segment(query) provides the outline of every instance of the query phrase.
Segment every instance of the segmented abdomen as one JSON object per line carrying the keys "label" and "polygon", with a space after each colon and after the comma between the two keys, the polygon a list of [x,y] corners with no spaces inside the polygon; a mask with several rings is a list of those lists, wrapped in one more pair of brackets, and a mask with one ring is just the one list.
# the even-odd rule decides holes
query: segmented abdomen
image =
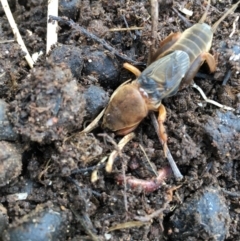
{"label": "segmented abdomen", "polygon": [[162,55],[165,55],[171,51],[180,50],[184,51],[189,55],[190,61],[191,64],[200,54],[204,52],[208,52],[210,49],[212,42],[213,35],[211,27],[205,23],[197,23],[190,28],[184,31],[181,36],[179,40],[167,51]]}

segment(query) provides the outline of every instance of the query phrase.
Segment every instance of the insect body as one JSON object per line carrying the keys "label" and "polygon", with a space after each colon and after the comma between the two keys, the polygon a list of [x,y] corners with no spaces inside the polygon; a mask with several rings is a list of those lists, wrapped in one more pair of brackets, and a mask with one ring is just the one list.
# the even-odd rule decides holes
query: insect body
{"label": "insect body", "polygon": [[161,106],[161,100],[164,98],[175,94],[183,77],[189,68],[190,64],[189,56],[183,51],[178,50],[154,62],[147,68],[143,72],[136,80],[131,83],[119,87],[112,96],[111,98],[103,119],[103,126],[111,130],[115,131],[119,134],[124,135],[135,129],[140,122],[147,116],[149,111],[157,111]]}
{"label": "insect body", "polygon": [[[161,103],[162,99],[173,95],[178,91],[179,85],[181,89],[189,84],[197,72],[204,61],[206,61],[212,73],[215,69],[216,65],[214,57],[208,53],[212,44],[213,34],[221,21],[228,15],[236,9],[240,1],[239,1],[228,10],[212,27],[203,22],[206,17],[207,11],[198,23],[193,26],[182,33],[178,33],[170,34],[160,45],[160,47],[153,56],[152,63],[141,73],[133,67],[125,66],[130,70],[136,74],[137,79],[131,83],[121,85],[113,94],[104,114],[103,122],[103,126],[121,135],[125,135],[135,129],[142,120],[147,116],[149,111],[159,111],[158,121],[159,127],[159,134],[166,147],[167,136],[163,124],[166,117],[165,107]],[[210,6],[210,1],[208,7]]]}
{"label": "insect body", "polygon": [[212,43],[213,35],[221,21],[222,21],[232,12],[238,7],[239,1],[231,7],[213,26],[210,26],[204,22],[210,3],[208,5],[207,9],[205,13],[198,23],[189,28],[182,33],[174,33],[169,35],[160,45],[160,47],[154,55],[152,61],[154,61],[167,55],[173,51],[177,50],[181,50],[185,52],[189,55],[190,61],[190,67],[181,83],[181,87],[179,88],[187,87],[190,83],[196,74],[200,67],[205,60],[208,65],[211,72],[214,72],[216,68],[216,63],[214,57],[209,53]]}

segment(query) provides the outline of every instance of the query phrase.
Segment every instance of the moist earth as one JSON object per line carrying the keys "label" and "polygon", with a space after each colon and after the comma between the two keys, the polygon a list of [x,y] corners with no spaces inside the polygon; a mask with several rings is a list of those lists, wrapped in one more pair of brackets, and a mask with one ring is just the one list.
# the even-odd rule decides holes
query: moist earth
{"label": "moist earth", "polygon": [[[0,148],[0,173],[1,177],[0,202],[0,240],[120,240],[218,240],[223,241],[240,240],[239,200],[240,196],[240,168],[239,164],[240,152],[240,100],[239,23],[237,19],[240,11],[240,6],[220,24],[214,36],[210,52],[217,60],[217,70],[211,75],[204,64],[194,80],[203,90],[208,98],[235,109],[226,111],[205,101],[197,90],[189,86],[171,97],[163,100],[167,113],[165,124],[168,136],[168,147],[184,178],[179,182],[168,171],[165,178],[153,192],[147,192],[142,185],[124,185],[124,177],[120,183],[119,178],[126,175],[126,179],[146,185],[153,183],[157,175],[168,168],[168,162],[164,156],[163,149],[149,117],[145,118],[135,131],[135,136],[120,153],[116,145],[122,138],[111,132],[103,130],[100,122],[97,128],[84,135],[80,131],[95,118],[106,106],[113,91],[125,81],[136,77],[122,67],[125,61],[89,37],[61,22],[58,31],[58,42],[46,57],[46,45],[47,0],[35,1],[10,0],[9,4],[15,20],[28,50],[31,54],[43,52],[31,70],[24,58],[24,53],[14,39],[12,31],[2,8],[0,7]],[[107,1],[72,0],[59,2],[59,15],[68,17],[138,64],[137,68],[142,71],[146,68],[152,39],[151,34],[151,10],[150,1]],[[206,10],[206,1],[173,1],[159,1],[159,15],[156,40],[158,43],[173,32],[183,32],[187,27],[187,23],[196,24]],[[206,21],[210,25],[217,21],[230,6],[228,1],[212,1]],[[116,158],[111,174],[105,171],[105,161],[114,149],[121,154]],[[191,17],[177,10],[182,7],[193,12]],[[133,29],[126,31],[122,29],[128,27]]]}

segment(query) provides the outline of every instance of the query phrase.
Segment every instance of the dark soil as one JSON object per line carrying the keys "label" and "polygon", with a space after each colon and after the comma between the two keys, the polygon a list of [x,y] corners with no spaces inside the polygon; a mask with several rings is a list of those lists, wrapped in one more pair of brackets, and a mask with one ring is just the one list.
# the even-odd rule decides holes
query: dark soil
{"label": "dark soil", "polygon": [[[114,142],[118,143],[122,138],[108,131],[108,138],[100,125],[89,134],[79,133],[107,104],[109,97],[120,84],[134,76],[122,68],[124,61],[113,53],[84,35],[63,23],[59,23],[58,43],[47,58],[43,54],[35,65],[34,69],[30,70],[17,43],[5,41],[15,39],[4,13],[0,7],[0,96],[1,100],[0,155],[1,188],[0,193],[0,240],[127,240],[240,240],[240,182],[240,99],[239,22],[236,23],[236,30],[233,36],[229,38],[235,18],[239,15],[240,7],[222,22],[214,35],[212,47],[210,51],[217,59],[217,71],[210,75],[204,65],[194,80],[202,88],[208,98],[235,109],[235,111],[225,111],[204,101],[198,91],[190,86],[180,91],[175,96],[162,100],[168,112],[165,124],[168,135],[168,147],[185,179],[178,182],[168,173],[168,178],[153,192],[148,192],[138,185],[123,185],[118,178],[125,172],[127,176],[133,176],[138,180],[155,180],[153,169],[160,170],[169,167],[162,148],[149,117],[145,118],[135,131],[136,137],[126,145],[121,154],[114,163],[112,173],[107,173],[101,161],[116,149]],[[73,19],[81,26],[85,28],[134,61],[144,63],[138,67],[142,72],[146,67],[151,39],[151,22],[149,1],[101,1],[61,1],[60,13]],[[30,53],[45,51],[46,41],[47,1],[26,1],[16,0],[9,3],[21,34]],[[186,24],[171,7],[178,9],[181,5],[194,12],[192,17],[185,16],[191,24],[196,24],[205,11],[206,1],[160,1],[157,41],[161,41],[172,32],[183,32],[186,28]],[[213,1],[206,22],[211,25],[230,7],[229,1]],[[108,31],[114,28],[126,28],[127,26],[143,27],[143,30],[121,31]],[[141,149],[140,144],[145,151],[146,156]],[[90,181],[97,177],[97,182]],[[152,165],[147,160],[147,156]]]}

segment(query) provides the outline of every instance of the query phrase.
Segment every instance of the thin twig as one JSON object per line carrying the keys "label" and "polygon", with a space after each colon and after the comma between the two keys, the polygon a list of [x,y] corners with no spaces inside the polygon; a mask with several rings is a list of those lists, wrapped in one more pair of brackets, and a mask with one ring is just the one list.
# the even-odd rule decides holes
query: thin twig
{"label": "thin twig", "polygon": [[111,227],[107,230],[107,232],[111,232],[116,230],[120,230],[130,228],[138,228],[144,225],[149,225],[151,224],[147,222],[135,221],[127,221],[129,222],[119,223]]}
{"label": "thin twig", "polygon": [[94,169],[99,169],[105,166],[105,165],[102,161],[101,159],[101,162],[96,165],[84,168],[78,169],[76,169],[71,172],[71,175],[82,173],[86,173],[92,171],[96,170]]}
{"label": "thin twig", "polygon": [[1,3],[8,20],[11,27],[14,35],[23,52],[25,52],[26,53],[25,58],[31,69],[32,67],[33,69],[34,62],[31,57],[20,34],[20,33],[14,19],[8,4],[8,1],[6,0],[1,0]]}
{"label": "thin twig", "polygon": [[[183,176],[177,166],[167,146],[166,147],[166,153],[168,161],[171,167],[175,177],[177,180],[181,180],[183,177]],[[158,122],[157,122],[155,114],[152,112],[151,111],[150,115],[153,125],[158,136],[158,138],[161,144],[163,144],[161,140],[161,138],[159,134],[159,129]]]}
{"label": "thin twig", "polygon": [[130,133],[122,138],[118,144],[117,146],[117,150],[112,151],[112,152],[109,157],[108,161],[106,165],[106,171],[109,173],[113,172],[112,171],[113,164],[117,156],[121,155],[121,152],[125,145],[136,136],[135,135],[132,131],[131,133]]}
{"label": "thin twig", "polygon": [[143,216],[135,216],[134,219],[140,221],[144,222],[148,222],[152,220],[153,218],[157,217],[161,214],[162,214],[165,209],[166,211],[167,205],[168,207],[169,202],[166,202],[161,209],[159,209],[153,212],[152,214]]}
{"label": "thin twig", "polygon": [[97,36],[91,33],[84,28],[75,23],[73,20],[68,20],[64,18],[53,16],[49,16],[49,20],[53,20],[64,23],[68,25],[76,31],[77,31],[91,39],[103,45],[103,47],[110,51],[118,57],[126,61],[130,62],[136,65],[142,65],[145,63],[138,62],[133,60],[129,58],[123,54],[118,52],[116,49],[111,46],[103,39],[98,38]]}
{"label": "thin twig", "polygon": [[173,7],[172,8],[173,10],[184,23],[187,28],[190,28],[192,25],[187,18],[186,18],[181,14]]}
{"label": "thin twig", "polygon": [[4,73],[0,74],[0,78],[4,77],[6,73],[7,72],[2,72]]}
{"label": "thin twig", "polygon": [[223,188],[222,187],[222,191],[226,194],[232,197],[236,198],[240,198],[240,193],[236,192],[232,192],[227,190]]}
{"label": "thin twig", "polygon": [[151,25],[152,23],[151,30],[151,44],[149,53],[148,62],[148,66],[151,62],[151,60],[154,53],[156,49],[157,32],[158,26],[158,17],[159,5],[158,0],[150,0],[151,8]]}
{"label": "thin twig", "polygon": [[233,29],[229,36],[230,39],[234,34],[236,30],[236,23],[238,22],[239,16],[237,16],[234,21],[233,24]]}
{"label": "thin twig", "polygon": [[38,181],[44,185],[46,185],[46,182],[45,184],[43,180],[42,182],[42,177],[46,172],[47,174],[48,169],[52,166],[50,165],[49,164],[51,160],[51,157],[47,162],[45,167],[44,170],[41,171],[38,176]]}
{"label": "thin twig", "polygon": [[88,126],[84,128],[85,129],[80,132],[81,133],[88,133],[90,132],[97,127],[100,120],[104,114],[106,108],[104,108],[98,115]]}
{"label": "thin twig", "polygon": [[149,159],[142,145],[140,143],[139,145],[140,149],[141,149],[145,156],[152,170],[156,176],[157,178],[158,174],[157,171],[155,169]]}
{"label": "thin twig", "polygon": [[127,190],[127,182],[126,177],[125,166],[122,160],[122,173],[123,177],[124,191],[123,195],[124,203],[125,211],[128,212],[128,207],[127,194],[126,196]]}
{"label": "thin twig", "polygon": [[108,30],[109,32],[124,31],[140,30],[144,29],[144,27],[143,27],[130,27],[126,28],[112,28]]}
{"label": "thin twig", "polygon": [[232,71],[230,70],[228,70],[223,80],[222,84],[224,87],[230,78],[232,73]]}
{"label": "thin twig", "polygon": [[[126,26],[126,28],[130,28],[129,27],[128,23],[124,14],[123,13],[122,17]],[[130,30],[129,34],[130,33],[131,38],[134,38],[133,34],[132,34]]]}
{"label": "thin twig", "polygon": [[14,40],[2,40],[1,42],[0,40],[0,44],[8,43],[16,41]]}
{"label": "thin twig", "polygon": [[98,172],[100,168],[104,165],[105,165],[106,159],[107,161],[107,156],[105,156],[105,158],[104,156],[96,166],[95,170],[92,172],[91,177],[91,181],[92,183],[96,182],[99,178],[98,177]]}
{"label": "thin twig", "polygon": [[237,176],[236,178],[237,174],[237,169],[239,164],[237,160],[234,162],[232,174],[233,179],[235,179],[236,181]]}
{"label": "thin twig", "polygon": [[118,155],[121,156],[121,151],[118,145],[112,137],[105,133],[101,133],[97,135],[100,136],[104,138],[104,142],[106,140],[112,144],[117,152],[118,152]]}
{"label": "thin twig", "polygon": [[[122,158],[122,152],[121,152],[123,148],[131,139],[133,135],[132,134],[134,133],[129,133],[131,134],[129,137],[129,134],[122,139],[119,143],[119,144],[116,143],[113,138],[106,134],[100,134],[98,135],[106,138],[106,139],[114,145],[115,149],[111,154],[109,157],[106,167],[106,171],[109,172],[113,171],[112,170],[113,161],[114,161],[117,155],[121,157]],[[127,184],[125,170],[125,166],[122,159],[122,170],[122,171],[124,187],[124,191],[123,195],[124,201],[125,210],[127,213],[128,209],[128,205],[126,193],[127,189]],[[112,159],[111,160],[111,155],[113,155]],[[116,155],[112,154],[115,153]]]}
{"label": "thin twig", "polygon": [[223,105],[213,100],[207,98],[205,94],[201,88],[197,85],[194,82],[192,85],[193,88],[197,89],[203,98],[206,102],[212,104],[225,110],[229,110],[234,111],[236,110],[234,108]]}

